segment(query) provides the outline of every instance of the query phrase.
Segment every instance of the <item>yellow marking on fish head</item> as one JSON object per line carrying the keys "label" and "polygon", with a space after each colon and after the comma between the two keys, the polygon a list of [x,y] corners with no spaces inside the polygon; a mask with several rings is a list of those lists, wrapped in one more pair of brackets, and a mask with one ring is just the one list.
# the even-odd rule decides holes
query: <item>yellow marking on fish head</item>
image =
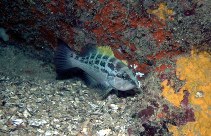
{"label": "yellow marking on fish head", "polygon": [[[97,49],[98,52],[102,54],[104,54],[108,56],[113,56],[114,58],[114,54],[111,48],[112,47],[106,46],[98,46]],[[126,65],[128,65],[127,60],[119,60],[121,61]]]}
{"label": "yellow marking on fish head", "polygon": [[127,60],[121,60],[125,65],[129,65],[128,64]]}
{"label": "yellow marking on fish head", "polygon": [[109,46],[99,46],[98,45],[97,50],[100,54],[104,54],[108,56],[114,56],[114,54],[112,50]]}

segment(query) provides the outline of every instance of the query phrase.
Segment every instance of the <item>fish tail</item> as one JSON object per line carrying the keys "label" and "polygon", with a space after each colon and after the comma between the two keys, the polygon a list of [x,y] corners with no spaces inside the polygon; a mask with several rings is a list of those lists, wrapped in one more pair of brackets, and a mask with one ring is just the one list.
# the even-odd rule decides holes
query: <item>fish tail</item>
{"label": "fish tail", "polygon": [[73,58],[73,54],[75,54],[66,43],[59,39],[58,40],[58,46],[56,48],[55,56],[54,61],[56,68],[57,73],[61,73],[69,69],[74,68],[73,64],[72,66],[71,58]]}

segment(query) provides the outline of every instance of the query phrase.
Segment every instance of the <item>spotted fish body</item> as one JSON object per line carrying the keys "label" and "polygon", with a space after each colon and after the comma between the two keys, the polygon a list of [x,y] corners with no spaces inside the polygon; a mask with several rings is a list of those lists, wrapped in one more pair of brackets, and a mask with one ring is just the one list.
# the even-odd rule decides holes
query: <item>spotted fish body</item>
{"label": "spotted fish body", "polygon": [[114,57],[114,56],[111,50],[109,52],[109,48],[105,49],[101,48],[92,48],[86,51],[82,54],[77,54],[70,49],[68,45],[61,41],[59,41],[58,47],[57,47],[55,55],[55,61],[56,69],[58,72],[62,72],[72,68],[78,68],[84,71],[86,79],[86,81],[88,81],[90,85],[100,89],[97,89],[101,95],[105,95],[107,94],[113,89],[124,91],[130,90],[137,87],[138,86],[138,82],[131,69],[130,69],[121,61]]}

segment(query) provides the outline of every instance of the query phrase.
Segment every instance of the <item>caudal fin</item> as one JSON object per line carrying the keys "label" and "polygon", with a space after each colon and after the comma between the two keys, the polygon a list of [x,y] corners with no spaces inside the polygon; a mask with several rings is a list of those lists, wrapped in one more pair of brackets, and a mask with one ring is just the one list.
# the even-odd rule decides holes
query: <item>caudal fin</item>
{"label": "caudal fin", "polygon": [[64,42],[62,40],[58,39],[58,46],[56,47],[55,58],[54,56],[54,61],[56,68],[57,73],[61,73],[69,69],[74,68],[74,67],[71,62],[71,59],[73,55],[73,53],[69,46]]}

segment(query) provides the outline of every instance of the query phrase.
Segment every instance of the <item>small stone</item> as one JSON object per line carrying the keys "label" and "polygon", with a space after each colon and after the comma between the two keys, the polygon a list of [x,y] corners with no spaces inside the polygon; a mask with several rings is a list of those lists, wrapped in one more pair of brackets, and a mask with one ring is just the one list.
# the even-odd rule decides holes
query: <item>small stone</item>
{"label": "small stone", "polygon": [[36,102],[39,103],[42,101],[42,98],[37,98]]}
{"label": "small stone", "polygon": [[56,128],[60,128],[61,126],[58,124],[55,125]]}
{"label": "small stone", "polygon": [[58,131],[54,131],[48,130],[45,132],[45,136],[47,136],[58,135],[60,133]]}
{"label": "small stone", "polygon": [[48,123],[47,122],[47,121],[43,119],[30,119],[28,122],[30,126],[34,126],[38,127],[43,125]]}
{"label": "small stone", "polygon": [[75,102],[78,103],[79,102],[79,98],[77,97],[75,97]]}
{"label": "small stone", "polygon": [[48,129],[45,133],[45,136],[50,136],[54,134],[50,131]]}
{"label": "small stone", "polygon": [[88,127],[87,129],[86,127],[82,129],[81,133],[85,135],[88,135]]}
{"label": "small stone", "polygon": [[118,106],[114,104],[110,104],[109,107],[110,108],[113,110],[116,110],[114,111],[118,110],[119,107]]}
{"label": "small stone", "polygon": [[22,119],[16,119],[12,120],[12,122],[14,126],[18,126],[22,124],[23,122],[24,124],[24,120]]}
{"label": "small stone", "polygon": [[26,110],[23,112],[23,116],[26,118],[32,115]]}
{"label": "small stone", "polygon": [[53,121],[54,122],[59,122],[59,119],[54,118]]}
{"label": "small stone", "polygon": [[106,129],[98,131],[97,132],[97,136],[108,136],[111,131],[111,129]]}
{"label": "small stone", "polygon": [[88,87],[84,84],[82,84],[83,89],[84,88],[86,88]]}
{"label": "small stone", "polygon": [[36,130],[40,133],[44,133],[44,130],[40,129],[38,129]]}
{"label": "small stone", "polygon": [[30,88],[30,91],[36,91],[37,89],[37,87],[34,87]]}
{"label": "small stone", "polygon": [[9,131],[7,130],[9,129],[7,125],[5,125],[1,127],[1,130],[5,131]]}

